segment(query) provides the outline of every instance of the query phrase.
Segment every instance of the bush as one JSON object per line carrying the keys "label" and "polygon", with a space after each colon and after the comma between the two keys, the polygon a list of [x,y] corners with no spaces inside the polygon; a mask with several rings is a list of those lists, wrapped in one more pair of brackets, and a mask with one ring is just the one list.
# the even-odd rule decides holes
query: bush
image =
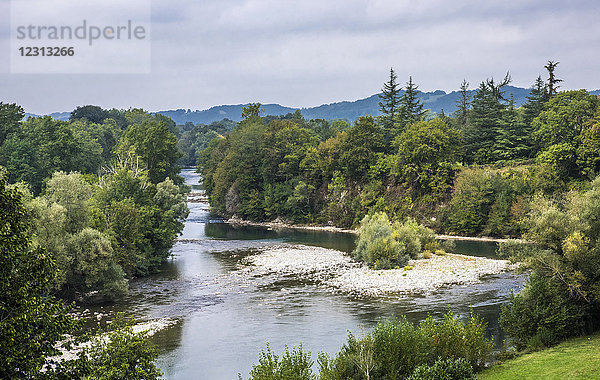
{"label": "bush", "polygon": [[303,351],[302,346],[294,347],[290,350],[285,345],[285,352],[280,360],[278,356],[273,352],[268,343],[266,349],[259,354],[259,364],[254,365],[250,373],[250,380],[309,380],[317,378],[312,371],[313,360],[311,360],[311,354]]}
{"label": "bush", "polygon": [[465,360],[461,358],[456,360],[448,359],[444,360],[439,358],[433,365],[422,365],[416,368],[412,375],[408,377],[408,380],[476,380],[476,377],[470,364]]}
{"label": "bush", "polygon": [[356,247],[353,253],[356,259],[364,262],[375,269],[385,269],[392,268],[396,266],[404,266],[408,261],[410,257],[406,253],[406,245],[401,245],[392,235],[392,228],[386,213],[377,213],[372,216],[366,216],[363,218],[359,232],[359,239]]}
{"label": "bush", "polygon": [[435,242],[435,234],[429,229],[411,220],[409,220],[402,224],[397,222],[391,225],[387,216],[385,213],[377,213],[371,216],[366,216],[363,218],[359,232],[359,239],[356,248],[353,253],[356,259],[364,262],[371,267],[375,269],[387,269],[405,266],[410,258],[419,258],[425,245],[432,246]]}
{"label": "bush", "polygon": [[[396,379],[408,377],[420,366],[435,366],[436,361],[444,360],[448,363],[438,363],[435,370],[439,371],[445,368],[458,368],[480,369],[488,361],[493,345],[492,341],[485,338],[485,325],[480,318],[473,316],[464,324],[451,313],[447,313],[442,320],[436,322],[431,316],[416,326],[402,318],[381,322],[376,326],[371,334],[358,340],[350,333],[347,341],[333,361],[320,355],[321,379]],[[454,367],[449,363],[460,359],[462,361]],[[369,377],[367,377],[364,368],[369,368]]]}
{"label": "bush", "polygon": [[589,311],[587,306],[570,298],[568,289],[560,281],[533,272],[523,290],[517,295],[512,295],[509,303],[501,308],[500,323],[502,327],[511,338],[512,342],[518,350],[527,349],[537,349],[555,344],[571,336],[578,335],[585,331]]}
{"label": "bush", "polygon": [[56,364],[56,368],[48,378],[63,379],[86,379],[91,380],[114,379],[134,379],[155,380],[159,379],[163,372],[157,367],[155,362],[158,356],[158,348],[147,339],[147,331],[135,332],[133,328],[134,320],[126,319],[122,314],[118,314],[115,320],[103,331],[93,337],[86,343],[86,339],[90,337],[88,333],[79,338],[84,342],[81,351],[78,355],[77,359],[64,361]]}

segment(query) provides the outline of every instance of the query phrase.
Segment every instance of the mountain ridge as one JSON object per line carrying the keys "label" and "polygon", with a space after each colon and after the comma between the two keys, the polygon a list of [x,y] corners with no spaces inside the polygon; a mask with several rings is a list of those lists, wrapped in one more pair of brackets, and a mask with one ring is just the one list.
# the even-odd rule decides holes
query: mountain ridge
{"label": "mountain ridge", "polygon": [[[306,119],[344,119],[351,122],[362,116],[368,115],[377,116],[381,114],[379,110],[379,94],[375,94],[368,97],[351,101],[343,101],[324,104],[318,106],[298,108],[283,106],[279,104],[261,104],[263,115],[271,115],[280,116],[300,110]],[[241,120],[241,112],[249,103],[244,104],[222,105],[213,106],[207,109],[194,111],[183,109],[167,110],[155,112],[172,118],[179,126],[189,122],[196,124],[209,124],[226,118],[237,122]],[[429,92],[419,92],[417,97],[423,101],[425,108],[436,114],[440,114],[443,110],[444,114],[450,114],[456,110],[456,103],[461,95],[459,91],[446,92],[441,89]],[[510,86],[505,86],[505,97],[508,98],[513,95],[516,107],[519,107],[527,101],[530,89]],[[68,120],[71,112],[56,112],[48,115],[55,119],[62,120]],[[588,92],[593,95],[600,95],[600,89]],[[40,116],[30,113],[25,113],[26,118]],[[468,90],[472,98],[476,90]]]}

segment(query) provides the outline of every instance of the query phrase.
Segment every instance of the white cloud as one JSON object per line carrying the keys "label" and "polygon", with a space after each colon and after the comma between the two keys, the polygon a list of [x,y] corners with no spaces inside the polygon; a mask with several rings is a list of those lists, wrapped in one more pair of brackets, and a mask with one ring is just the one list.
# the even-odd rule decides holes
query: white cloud
{"label": "white cloud", "polygon": [[252,0],[204,1],[154,0],[152,11],[152,75],[92,76],[12,76],[0,73],[0,100],[20,103],[33,112],[69,110],[80,104],[95,103],[107,107],[141,106],[151,110],[174,108],[202,109],[217,104],[255,101],[280,103],[291,106],[310,106],[328,102],[366,97],[378,91],[385,80],[390,66],[395,67],[403,83],[411,74],[422,90],[455,90],[465,77],[474,87],[488,76],[501,77],[510,69],[515,85],[529,86],[539,74],[544,74],[543,65],[549,59],[561,61],[558,71],[565,88],[598,88],[600,79],[596,63],[600,37],[600,25],[596,20],[600,10],[600,3],[592,0],[565,1],[553,0],[504,1],[384,0],[306,0],[302,1]]}

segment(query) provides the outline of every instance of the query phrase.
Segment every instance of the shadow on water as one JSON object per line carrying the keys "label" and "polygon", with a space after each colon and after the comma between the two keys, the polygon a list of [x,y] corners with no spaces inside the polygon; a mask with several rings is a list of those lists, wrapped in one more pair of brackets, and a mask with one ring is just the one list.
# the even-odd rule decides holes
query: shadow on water
{"label": "shadow on water", "polygon": [[264,227],[254,226],[236,226],[224,223],[210,223],[206,225],[205,230],[207,237],[214,239],[241,240],[269,240],[277,242],[282,242],[317,246],[337,250],[348,253],[352,251],[355,245],[356,235],[349,233],[336,233],[323,231],[305,230],[285,228],[275,230]]}

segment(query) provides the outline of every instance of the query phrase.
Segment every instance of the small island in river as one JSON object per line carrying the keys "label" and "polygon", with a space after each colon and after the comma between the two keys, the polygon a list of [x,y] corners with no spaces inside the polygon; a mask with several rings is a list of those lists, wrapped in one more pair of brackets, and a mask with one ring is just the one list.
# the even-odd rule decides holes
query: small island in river
{"label": "small island in river", "polygon": [[467,284],[479,282],[482,277],[508,271],[516,268],[509,261],[455,254],[432,255],[429,259],[413,259],[403,268],[380,270],[374,270],[363,264],[355,261],[345,253],[336,250],[300,245],[281,245],[260,251],[258,254],[244,258],[240,264],[242,273],[255,277],[276,274],[282,276],[296,276],[312,280],[338,291],[359,296],[382,296],[400,294],[424,294],[445,286],[457,284]]}

